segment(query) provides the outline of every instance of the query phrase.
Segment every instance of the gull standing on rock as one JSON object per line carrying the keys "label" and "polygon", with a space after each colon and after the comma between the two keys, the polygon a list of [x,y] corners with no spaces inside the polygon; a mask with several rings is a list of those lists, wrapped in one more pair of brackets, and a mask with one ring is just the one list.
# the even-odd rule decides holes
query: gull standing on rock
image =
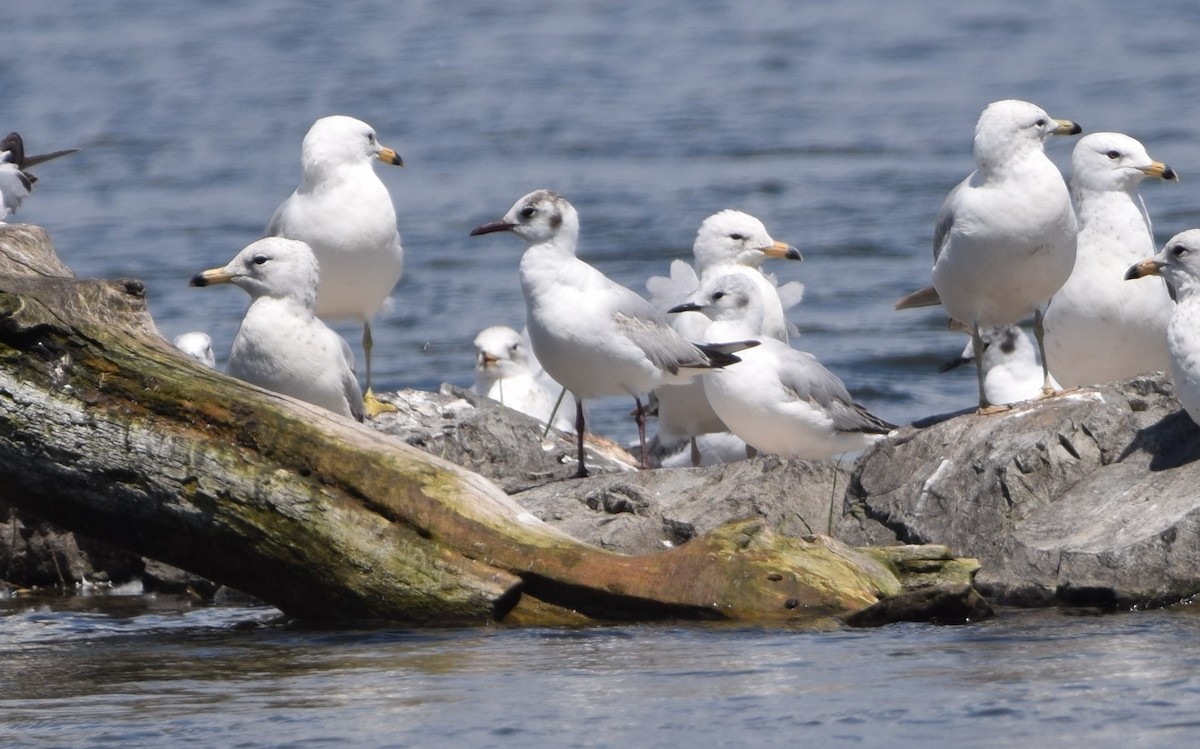
{"label": "gull standing on rock", "polygon": [[[968,326],[977,350],[983,350],[980,327],[1013,324],[1033,313],[1035,334],[1043,367],[1043,392],[1049,396],[1054,390],[1045,361],[1042,320],[1047,302],[1068,278],[1074,265],[1077,225],[1067,186],[1057,168],[1044,152],[1044,141],[1049,135],[1078,134],[1082,129],[1071,121],[1054,119],[1033,103],[1015,100],[993,102],[982,112],[976,127],[974,143],[976,170],[947,194],[935,225],[933,287],[897,301],[897,308],[941,303],[949,317]],[[980,411],[991,409],[985,393],[983,371],[976,360]]]}
{"label": "gull standing on rock", "polygon": [[553,418],[552,426],[567,433],[574,432],[574,398],[568,393],[563,393],[562,403],[557,402],[563,387],[547,374],[533,355],[528,340],[513,328],[505,326],[492,326],[478,333],[474,340],[476,350],[475,381],[471,391],[547,423]]}
{"label": "gull standing on rock", "polygon": [[0,140],[0,223],[15,211],[30,193],[38,178],[27,170],[28,168],[55,158],[77,152],[80,149],[68,149],[32,156],[25,156],[23,140],[17,132],[11,132]]}
{"label": "gull standing on rock", "polygon": [[[781,291],[773,280],[762,273],[761,266],[768,257],[801,261],[803,257],[796,248],[772,238],[760,219],[740,211],[723,210],[706,218],[701,224],[693,244],[694,268],[682,260],[672,261],[670,277],[651,277],[646,285],[655,307],[665,311],[691,296],[705,280],[728,274],[743,274],[759,288],[764,308],[762,329],[755,333],[788,342],[788,324],[784,309],[798,303],[804,287],[797,283],[786,284],[782,292],[790,297],[786,306],[781,299]],[[658,416],[657,429],[649,449],[653,462],[660,463],[685,443],[689,446],[692,466],[702,463],[701,449],[696,439],[702,435],[725,432],[727,428],[708,403],[702,378],[686,384],[661,386],[654,391]],[[671,326],[687,340],[700,340],[711,321],[700,312],[686,312],[670,316]]]}
{"label": "gull standing on rock", "polygon": [[704,386],[709,402],[730,430],[752,447],[761,452],[814,461],[865,448],[895,428],[854,402],[842,381],[822,366],[812,354],[798,350],[777,339],[759,334],[763,313],[761,293],[751,280],[741,275],[729,275],[707,280],[691,301],[675,307],[672,312],[701,311],[712,320],[704,336],[709,342],[730,337],[757,340],[761,345],[738,354],[743,361],[705,375]]}
{"label": "gull standing on rock", "polygon": [[1045,318],[1046,351],[1050,372],[1062,386],[1071,387],[1126,379],[1140,373],[1168,369],[1170,360],[1165,331],[1175,308],[1162,278],[1131,284],[1122,280],[1128,266],[1156,252],[1150,219],[1137,188],[1146,177],[1178,181],[1177,173],[1165,164],[1152,159],[1139,141],[1119,133],[1094,133],[1080,139],[1073,152],[1070,187],[1079,224],[1076,260],[1070,278],[1053,297]]}
{"label": "gull standing on rock", "polygon": [[1170,373],[1174,381],[1176,392],[1184,408],[1195,423],[1200,424],[1200,229],[1191,229],[1180,233],[1168,240],[1161,252],[1132,266],[1126,273],[1126,280],[1136,279],[1151,275],[1162,275],[1176,291],[1178,301],[1167,329],[1167,339],[1170,358]]}
{"label": "gull standing on rock", "polygon": [[273,391],[285,394],[360,421],[364,420],[362,392],[353,371],[353,354],[345,340],[316,317],[314,312],[319,276],[318,263],[311,249],[304,242],[272,237],[257,241],[243,249],[225,266],[204,271],[191,278],[191,287],[231,282],[248,292],[252,300],[236,335],[228,358],[227,373],[231,376]]}
{"label": "gull standing on rock", "polygon": [[309,244],[320,265],[320,284],[317,295],[316,314],[324,320],[353,319],[361,320],[366,380],[366,408],[369,416],[395,408],[376,400],[372,391],[372,340],[370,318],[380,309],[402,275],[403,256],[393,203],[386,187],[372,169],[373,160],[403,167],[403,162],[395,151],[380,144],[372,127],[359,120],[341,115],[322,118],[316,121],[303,139],[301,161],[302,175],[299,187],[276,211],[266,229],[266,235],[299,240]]}
{"label": "gull standing on rock", "polygon": [[962,354],[938,368],[940,374],[977,359],[983,370],[985,393],[989,404],[1006,405],[1034,399],[1040,395],[1043,382],[1042,369],[1033,344],[1025,332],[1017,325],[980,328],[980,336],[984,345],[981,357],[976,350],[973,339],[969,340]]}
{"label": "gull standing on rock", "polygon": [[575,396],[578,458],[578,477],[587,476],[583,444],[585,431],[583,401],[593,397],[627,394],[635,399],[643,468],[647,463],[644,412],[640,396],[666,382],[685,381],[705,371],[739,361],[733,352],[756,344],[749,342],[697,346],[678,335],[643,297],[613,281],[575,256],[580,222],[575,209],[565,198],[543,188],[520,198],[501,220],[476,227],[471,235],[510,230],[528,244],[520,263],[520,278],[527,309],[527,326],[534,353],[548,374]]}

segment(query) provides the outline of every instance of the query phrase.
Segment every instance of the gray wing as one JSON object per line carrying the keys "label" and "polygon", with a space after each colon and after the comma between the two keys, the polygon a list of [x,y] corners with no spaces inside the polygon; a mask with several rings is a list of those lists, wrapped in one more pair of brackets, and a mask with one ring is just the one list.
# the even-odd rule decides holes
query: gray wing
{"label": "gray wing", "polygon": [[939,256],[949,233],[953,227],[956,219],[954,210],[959,194],[967,188],[973,178],[974,172],[955,187],[950,192],[943,201],[936,220],[933,243],[933,250],[935,263]]}
{"label": "gray wing", "polygon": [[779,373],[782,384],[795,393],[798,399],[807,400],[824,410],[830,417],[836,430],[844,432],[857,432],[885,434],[895,427],[870,413],[864,407],[855,402],[842,381],[825,367],[812,355],[806,352],[793,349],[789,352],[782,352],[782,362]]}
{"label": "gray wing", "polygon": [[614,315],[614,319],[622,334],[642,350],[654,365],[673,374],[678,372],[681,368],[708,368],[712,365],[707,355],[699,348],[682,337],[663,321],[654,317],[634,317],[619,312]]}

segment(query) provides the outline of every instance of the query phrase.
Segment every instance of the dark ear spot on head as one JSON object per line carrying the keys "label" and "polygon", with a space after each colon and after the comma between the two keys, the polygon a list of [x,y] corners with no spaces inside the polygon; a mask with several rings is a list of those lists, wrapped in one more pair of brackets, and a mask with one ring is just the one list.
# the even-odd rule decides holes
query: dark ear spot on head
{"label": "dark ear spot on head", "polygon": [[553,229],[557,229],[561,226],[563,222],[563,218],[561,213],[555,212],[550,218],[549,224]]}

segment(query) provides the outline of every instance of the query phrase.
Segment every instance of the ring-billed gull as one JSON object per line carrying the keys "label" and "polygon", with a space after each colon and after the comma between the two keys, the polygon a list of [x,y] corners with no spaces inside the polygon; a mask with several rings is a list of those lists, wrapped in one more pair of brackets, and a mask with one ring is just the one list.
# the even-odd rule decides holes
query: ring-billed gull
{"label": "ring-billed gull", "polygon": [[1178,175],[1164,163],[1152,159],[1139,141],[1119,133],[1095,133],[1080,139],[1073,152],[1070,186],[1079,225],[1076,259],[1072,275],[1052,299],[1045,318],[1046,353],[1051,373],[1064,387],[1098,384],[1170,367],[1165,332],[1175,306],[1162,278],[1127,284],[1122,278],[1129,265],[1156,252],[1149,215],[1137,190],[1145,177],[1177,181]]}
{"label": "ring-billed gull", "polygon": [[242,250],[224,267],[203,271],[192,278],[190,286],[205,286],[220,283],[233,283],[248,292],[252,301],[244,316],[231,348],[227,365],[227,374],[267,389],[285,394],[359,421],[363,420],[362,392],[353,371],[353,354],[345,340],[314,315],[319,275],[318,264],[312,250],[303,242],[273,237],[256,241]]}
{"label": "ring-billed gull", "polygon": [[[1043,338],[1044,307],[1069,276],[1074,262],[1077,225],[1066,184],[1057,168],[1044,153],[1044,140],[1052,134],[1076,134],[1082,131],[1075,122],[1054,119],[1033,103],[1006,99],[987,105],[977,123],[974,141],[975,170],[948,194],[942,205],[935,227],[932,294],[927,289],[898,301],[897,308],[941,303],[949,317],[968,326],[978,349],[982,349],[979,327],[1013,324],[1033,313],[1035,334],[1043,365],[1043,390],[1047,395],[1054,391],[1045,362]],[[982,373],[976,361],[980,411],[989,410]]]}
{"label": "ring-billed gull", "polygon": [[372,391],[371,318],[380,309],[402,275],[403,254],[390,193],[371,167],[375,160],[402,167],[403,161],[393,150],[380,144],[371,126],[351,117],[338,115],[321,118],[314,123],[302,142],[300,187],[278,207],[266,229],[266,234],[304,241],[312,248],[320,265],[320,281],[315,314],[326,320],[353,318],[362,321],[367,407],[370,416],[393,408],[376,400]]}
{"label": "ring-billed gull", "polygon": [[814,461],[866,447],[895,428],[855,403],[841,380],[821,365],[813,355],[793,348],[779,340],[758,334],[763,315],[762,296],[754,283],[742,275],[729,275],[707,280],[691,301],[674,308],[674,312],[701,311],[712,320],[705,335],[706,340],[721,340],[728,336],[755,339],[762,344],[739,354],[742,361],[706,375],[703,382],[710,403],[729,429],[757,451]]}
{"label": "ring-billed gull", "polygon": [[26,156],[22,137],[14,131],[0,139],[0,223],[15,211],[30,193],[37,178],[34,174],[27,172],[28,168],[55,158],[77,152],[80,149],[66,149],[38,155]]}
{"label": "ring-billed gull", "polygon": [[1200,229],[1191,229],[1175,235],[1166,242],[1162,251],[1151,258],[1141,261],[1127,270],[1126,279],[1135,279],[1150,275],[1163,275],[1176,291],[1178,302],[1167,329],[1167,338],[1170,357],[1170,370],[1177,394],[1184,408],[1195,423],[1200,424]]}
{"label": "ring-billed gull", "polygon": [[207,333],[200,331],[191,331],[176,336],[173,340],[173,345],[182,352],[210,368],[215,368],[215,356],[212,346],[211,337]]}
{"label": "ring-billed gull", "polygon": [[[472,391],[547,423],[553,418],[552,426],[564,432],[574,432],[574,398],[547,374],[533,355],[529,342],[522,334],[507,326],[493,326],[480,331],[473,341],[476,349],[475,381]],[[564,397],[559,403],[560,392]]]}
{"label": "ring-billed gull", "polygon": [[[694,268],[681,259],[672,262],[669,277],[656,276],[649,279],[646,286],[655,307],[664,311],[690,297],[706,279],[732,273],[745,274],[760,290],[764,307],[762,334],[787,342],[789,325],[785,315],[785,307],[774,279],[763,274],[760,268],[768,258],[803,260],[796,248],[772,238],[761,220],[738,210],[724,210],[703,219],[693,243]],[[651,459],[658,464],[686,444],[690,449],[691,463],[697,467],[704,459],[696,437],[726,431],[726,427],[708,403],[701,378],[686,384],[661,386],[654,391],[658,417],[656,432],[650,446]],[[688,340],[699,340],[711,321],[697,311],[672,315],[669,322],[675,330]],[[802,284],[791,283],[782,290],[788,297],[788,306],[798,303],[803,292]]]}
{"label": "ring-billed gull", "polygon": [[980,328],[980,336],[984,345],[982,357],[978,357],[973,339],[968,341],[962,355],[939,367],[939,372],[946,372],[978,358],[984,373],[985,394],[990,404],[1005,405],[1034,399],[1040,394],[1043,382],[1042,370],[1034,345],[1025,332],[1017,325]]}
{"label": "ring-billed gull", "polygon": [[732,353],[754,343],[741,342],[697,346],[678,335],[643,297],[616,283],[575,256],[579,227],[577,211],[565,198],[543,188],[520,198],[501,220],[475,227],[471,235],[510,230],[528,244],[520,263],[520,278],[527,309],[527,326],[534,353],[548,374],[567,388],[576,397],[576,422],[579,478],[587,475],[583,444],[585,430],[583,401],[593,397],[627,394],[635,399],[643,468],[647,463],[644,410],[639,396],[666,382],[685,381],[704,371],[739,361]]}

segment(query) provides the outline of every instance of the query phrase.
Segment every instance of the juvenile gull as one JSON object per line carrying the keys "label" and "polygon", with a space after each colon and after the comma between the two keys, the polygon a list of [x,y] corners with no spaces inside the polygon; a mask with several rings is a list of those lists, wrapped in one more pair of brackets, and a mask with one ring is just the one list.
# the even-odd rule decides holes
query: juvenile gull
{"label": "juvenile gull", "polygon": [[220,283],[233,283],[248,292],[252,300],[237,332],[228,358],[227,371],[229,375],[267,389],[297,398],[359,421],[363,421],[363,398],[353,368],[353,357],[349,344],[314,315],[319,275],[318,264],[312,250],[303,242],[273,237],[260,240],[244,248],[224,267],[203,271],[192,278],[190,286],[205,286]]}
{"label": "juvenile gull", "polygon": [[757,451],[813,461],[864,448],[896,427],[869,413],[864,407],[854,402],[841,380],[821,365],[813,355],[793,348],[782,341],[757,333],[762,324],[763,308],[761,294],[754,283],[742,275],[727,275],[707,280],[691,301],[675,307],[672,312],[701,311],[712,320],[705,334],[706,341],[746,338],[759,341],[760,346],[740,352],[741,361],[705,376],[704,385],[709,402],[730,430]]}
{"label": "juvenile gull", "polygon": [[[898,301],[897,308],[941,302],[950,318],[968,326],[978,351],[983,347],[979,333],[980,327],[1012,324],[1033,313],[1035,334],[1043,365],[1043,392],[1050,395],[1054,390],[1045,361],[1043,338],[1044,307],[1069,276],[1075,259],[1076,221],[1067,188],[1057,168],[1044,153],[1044,139],[1051,134],[1078,134],[1081,128],[1071,121],[1054,119],[1036,105],[1015,99],[991,103],[981,114],[976,127],[974,146],[976,170],[950,192],[942,204],[935,228],[932,294],[927,289]],[[976,363],[980,410],[989,410],[982,370]]]}
{"label": "juvenile gull", "polygon": [[1170,356],[1170,370],[1177,394],[1184,408],[1195,423],[1200,424],[1200,229],[1190,229],[1175,235],[1168,240],[1161,252],[1132,266],[1127,272],[1126,279],[1135,279],[1150,275],[1163,275],[1176,291],[1178,301],[1167,329],[1167,339]]}
{"label": "juvenile gull", "polygon": [[58,157],[77,152],[80,149],[66,149],[38,155],[26,156],[22,137],[14,131],[0,139],[0,223],[17,209],[28,196],[37,180],[36,176],[27,170],[31,167]]}
{"label": "juvenile gull", "polygon": [[1025,332],[1017,325],[980,328],[980,336],[984,345],[982,357],[978,357],[973,340],[969,340],[962,354],[938,369],[943,373],[979,358],[984,374],[985,395],[990,403],[1005,405],[1029,400],[1038,397],[1043,383],[1042,371],[1034,345]]}
{"label": "juvenile gull", "polygon": [[[665,311],[690,297],[706,279],[727,274],[743,274],[759,288],[765,306],[761,334],[787,342],[789,326],[782,301],[774,279],[763,274],[760,268],[767,258],[803,260],[796,248],[772,238],[760,219],[740,211],[723,210],[706,218],[700,225],[693,244],[694,268],[681,260],[672,261],[669,277],[652,277],[646,283],[651,303],[658,309]],[[654,391],[658,416],[656,432],[649,448],[652,462],[660,463],[685,444],[689,446],[692,465],[701,465],[703,458],[697,436],[728,431],[708,403],[702,378],[686,384],[661,386]],[[700,340],[710,321],[697,311],[673,315],[668,319],[673,328],[687,340]],[[792,304],[798,303],[803,291],[803,285],[792,283],[784,290]],[[726,447],[727,439],[718,443]]]}
{"label": "juvenile gull", "polygon": [[739,361],[732,353],[748,344],[696,345],[679,336],[647,301],[634,292],[614,282],[575,256],[579,225],[576,209],[564,198],[544,188],[520,198],[501,220],[476,227],[471,235],[511,230],[528,244],[520,263],[520,278],[527,309],[527,327],[534,352],[546,372],[575,396],[579,477],[588,475],[583,451],[584,425],[583,400],[600,396],[627,394],[635,399],[643,468],[647,461],[644,412],[640,396],[666,382],[685,381],[702,372]]}
{"label": "juvenile gull", "polygon": [[563,394],[562,403],[557,403],[562,387],[547,374],[533,355],[528,339],[512,328],[505,326],[493,326],[480,331],[473,341],[476,349],[475,381],[472,391],[547,423],[553,418],[552,426],[567,433],[574,431],[574,398],[568,393]]}
{"label": "juvenile gull", "polygon": [[369,416],[392,408],[376,400],[372,391],[372,353],[371,317],[379,310],[402,275],[403,255],[391,195],[372,168],[373,160],[400,166],[404,163],[395,151],[380,144],[373,129],[361,120],[339,115],[316,120],[302,142],[300,186],[278,207],[267,227],[266,234],[304,241],[312,248],[321,268],[315,313],[324,320],[355,319],[362,321],[367,407]]}
{"label": "juvenile gull", "polygon": [[1167,348],[1166,329],[1175,306],[1161,277],[1129,284],[1122,280],[1128,266],[1156,252],[1149,215],[1137,190],[1145,177],[1177,181],[1177,173],[1165,164],[1152,159],[1139,141],[1119,133],[1095,133],[1080,139],[1073,152],[1070,186],[1079,225],[1076,259],[1070,278],[1053,297],[1045,318],[1045,341],[1050,373],[1065,387],[1095,384],[1125,379],[1140,373],[1168,369],[1170,357]]}

